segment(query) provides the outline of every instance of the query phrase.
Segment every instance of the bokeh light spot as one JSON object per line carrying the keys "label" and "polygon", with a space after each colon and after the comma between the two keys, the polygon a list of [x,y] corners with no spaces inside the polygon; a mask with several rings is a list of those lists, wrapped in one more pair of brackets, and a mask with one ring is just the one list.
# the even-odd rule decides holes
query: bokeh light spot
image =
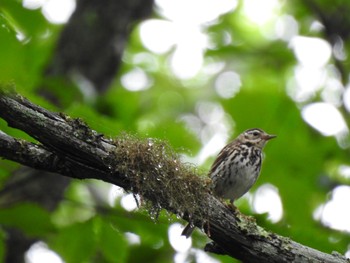
{"label": "bokeh light spot", "polygon": [[332,105],[328,103],[318,102],[320,103],[313,103],[306,106],[302,110],[302,116],[305,121],[310,125],[321,133],[326,136],[330,136],[339,134],[339,133],[347,131],[347,127],[345,122],[342,116],[338,110]]}
{"label": "bokeh light spot", "polygon": [[188,251],[191,247],[192,243],[192,239],[190,238],[186,238],[185,236],[181,236],[181,233],[183,229],[183,227],[182,225],[178,223],[175,223],[171,225],[168,230],[169,241],[172,247],[178,252],[184,252]]}
{"label": "bokeh light spot", "polygon": [[275,223],[281,220],[283,213],[283,209],[281,199],[279,195],[278,190],[276,187],[271,184],[264,184],[258,188],[254,196],[253,201],[253,206],[254,210],[258,213],[268,213],[268,219],[272,221],[271,222]]}
{"label": "bokeh light spot", "polygon": [[215,82],[215,88],[217,92],[222,98],[227,98],[225,99],[231,98],[235,96],[237,92],[239,92],[241,85],[242,85],[240,77],[236,72],[231,71],[227,71],[220,74],[217,78]]}
{"label": "bokeh light spot", "polygon": [[148,89],[153,83],[153,82],[147,74],[143,70],[139,68],[135,68],[122,76],[121,78],[121,82],[124,88],[125,87],[127,90],[132,91],[139,91]]}
{"label": "bokeh light spot", "polygon": [[43,242],[39,241],[39,242],[34,243],[27,252],[26,251],[25,258],[27,263],[48,263],[46,262],[55,263],[63,263],[63,261],[58,254],[48,248],[48,246]]}
{"label": "bokeh light spot", "polygon": [[71,15],[74,11],[76,7],[76,3],[75,0],[49,0],[44,3],[44,4],[42,8],[42,12],[46,19],[50,22],[56,24],[62,24],[67,22]]}
{"label": "bokeh light spot", "polygon": [[121,205],[124,209],[128,211],[132,211],[138,208],[135,198],[133,194],[128,194],[124,196],[123,196],[121,200]]}
{"label": "bokeh light spot", "polygon": [[296,57],[301,64],[305,66],[316,67],[322,67],[326,65],[330,58],[332,53],[332,49],[329,43],[324,40],[319,38],[309,37],[297,36],[291,41],[291,45],[295,53]]}
{"label": "bokeh light spot", "polygon": [[332,194],[332,199],[325,204],[318,207],[314,213],[314,218],[321,221],[324,225],[337,230],[346,231],[350,232],[350,214],[347,208],[348,207],[348,203],[350,199],[350,186],[341,185],[333,189]]}

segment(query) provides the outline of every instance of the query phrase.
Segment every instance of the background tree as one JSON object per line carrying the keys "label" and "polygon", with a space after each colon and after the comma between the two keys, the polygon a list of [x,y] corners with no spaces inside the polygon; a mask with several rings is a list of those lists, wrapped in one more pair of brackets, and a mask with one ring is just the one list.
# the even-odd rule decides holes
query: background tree
{"label": "background tree", "polygon": [[[328,2],[305,1],[291,3],[272,1],[225,1],[212,3],[208,1],[198,4],[173,2],[172,7],[164,1],[157,1],[153,19],[146,20],[130,31],[136,20],[144,17],[151,12],[152,3],[147,1],[108,1],[103,5],[97,1],[78,1],[75,13],[65,26],[51,24],[43,15],[45,7],[33,10],[16,1],[4,0],[1,7],[0,52],[1,82],[15,82],[18,92],[44,107],[81,118],[97,131],[108,136],[114,136],[126,131],[146,137],[165,139],[188,160],[207,170],[215,155],[227,140],[246,128],[259,127],[278,135],[278,140],[267,147],[262,175],[252,192],[237,203],[242,213],[254,215],[259,225],[304,244],[328,253],[334,250],[347,254],[349,242],[350,215],[342,201],[349,197],[348,126],[348,72],[347,57],[349,24],[346,16],[349,5],[346,1]],[[138,262],[150,259],[154,262],[183,262],[187,257],[199,262],[210,259],[195,247],[202,248],[207,238],[197,232],[193,235],[194,249],[181,248],[176,240],[181,232],[175,217],[169,222],[169,215],[161,213],[155,225],[143,209],[131,212],[133,197],[113,188],[108,196],[109,186],[99,182],[73,181],[54,175],[47,181],[41,172],[26,169],[12,162],[1,160],[1,192],[2,258],[10,262],[21,262],[25,251],[46,245],[60,255],[65,262]],[[13,136],[31,140],[25,133],[7,127],[5,122],[1,121],[1,130]],[[215,260],[232,262],[231,257],[215,256]],[[128,45],[123,49],[130,33]]]}

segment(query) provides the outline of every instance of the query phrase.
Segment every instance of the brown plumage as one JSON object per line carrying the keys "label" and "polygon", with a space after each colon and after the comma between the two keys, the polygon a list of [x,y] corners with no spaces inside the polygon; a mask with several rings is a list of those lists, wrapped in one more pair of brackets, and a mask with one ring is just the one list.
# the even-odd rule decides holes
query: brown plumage
{"label": "brown plumage", "polygon": [[[244,195],[255,183],[260,173],[262,158],[262,150],[268,140],[277,137],[274,135],[270,135],[258,128],[256,128],[247,130],[239,135],[238,137],[228,144],[220,151],[210,170],[209,175],[211,179],[211,187],[214,195],[220,198],[229,199],[231,204],[237,199]],[[182,235],[189,237],[192,233],[195,227],[189,223],[183,231]]]}

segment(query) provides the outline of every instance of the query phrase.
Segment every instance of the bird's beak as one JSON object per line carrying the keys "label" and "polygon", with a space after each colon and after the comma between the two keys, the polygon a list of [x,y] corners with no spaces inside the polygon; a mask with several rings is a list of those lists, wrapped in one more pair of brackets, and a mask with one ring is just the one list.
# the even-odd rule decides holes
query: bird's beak
{"label": "bird's beak", "polygon": [[263,136],[263,139],[267,141],[269,140],[278,137],[275,135],[271,135],[267,134]]}

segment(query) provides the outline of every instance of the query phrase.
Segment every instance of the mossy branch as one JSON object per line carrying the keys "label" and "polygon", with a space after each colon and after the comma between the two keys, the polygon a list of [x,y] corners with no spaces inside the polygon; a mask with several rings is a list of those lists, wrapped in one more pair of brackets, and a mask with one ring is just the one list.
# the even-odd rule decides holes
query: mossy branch
{"label": "mossy branch", "polygon": [[206,249],[212,252],[226,254],[247,262],[350,262],[337,253],[327,254],[297,243],[291,240],[266,231],[255,224],[234,213],[208,192],[206,180],[201,177],[193,166],[182,163],[178,155],[165,143],[157,140],[141,139],[125,134],[111,140],[92,130],[88,126],[78,119],[73,119],[64,115],[51,112],[31,103],[19,95],[0,91],[0,117],[7,121],[9,126],[22,130],[41,143],[32,143],[12,137],[0,131],[0,156],[7,159],[38,169],[53,172],[73,178],[84,179],[93,178],[111,183],[122,187],[127,191],[132,191],[148,201],[154,210],[165,209],[180,216],[201,228],[215,242],[207,245]]}

